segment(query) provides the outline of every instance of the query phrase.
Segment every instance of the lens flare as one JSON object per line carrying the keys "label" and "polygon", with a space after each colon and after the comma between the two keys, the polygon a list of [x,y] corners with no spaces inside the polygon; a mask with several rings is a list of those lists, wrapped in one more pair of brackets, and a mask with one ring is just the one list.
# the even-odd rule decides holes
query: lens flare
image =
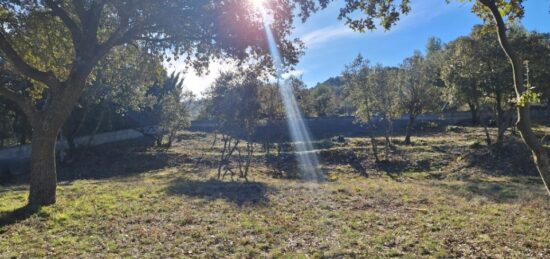
{"label": "lens flare", "polygon": [[319,161],[311,143],[310,133],[304,122],[303,116],[291,86],[289,80],[284,80],[282,75],[284,65],[269,23],[269,18],[264,9],[260,9],[262,15],[263,23],[271,55],[276,71],[277,80],[287,119],[287,123],[294,146],[300,169],[304,175],[305,180],[319,182],[323,180],[319,165]]}
{"label": "lens flare", "polygon": [[249,0],[251,1],[253,6],[258,9],[263,9],[265,4],[266,0]]}

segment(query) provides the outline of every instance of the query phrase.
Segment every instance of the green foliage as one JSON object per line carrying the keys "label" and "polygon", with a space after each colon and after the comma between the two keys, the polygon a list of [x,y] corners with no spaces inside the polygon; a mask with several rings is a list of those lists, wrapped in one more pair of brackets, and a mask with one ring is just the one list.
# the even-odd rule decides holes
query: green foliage
{"label": "green foliage", "polygon": [[536,104],[540,103],[540,98],[542,94],[534,91],[533,88],[530,88],[523,93],[522,93],[518,100],[516,104],[521,107],[525,107],[531,104]]}
{"label": "green foliage", "polygon": [[401,111],[407,113],[411,116],[415,117],[420,114],[425,112],[438,110],[440,102],[440,92],[434,83],[436,81],[432,78],[438,74],[433,71],[436,67],[431,64],[422,56],[420,52],[416,52],[413,56],[405,59],[402,64],[399,71],[399,83],[400,91],[399,100]]}
{"label": "green foliage", "polygon": [[313,99],[313,95],[310,94],[310,89],[308,89],[306,84],[300,79],[295,77],[290,77],[292,78],[287,79],[287,84],[289,84],[296,98],[301,111],[307,117],[313,117],[317,115],[316,110],[315,104],[315,100]]}
{"label": "green foliage", "polygon": [[253,68],[246,69],[242,68],[235,72],[230,72],[222,74],[216,81],[207,94],[209,101],[206,112],[218,125],[218,129],[223,133],[235,137],[242,136],[243,132],[247,136],[252,134],[259,120],[261,105],[259,101],[259,89],[265,83],[261,80],[262,76],[261,72]]}
{"label": "green foliage", "polygon": [[18,144],[26,144],[30,139],[31,134],[32,134],[30,126],[25,116],[21,110],[15,105],[11,101],[1,98],[0,99],[0,148],[6,146],[10,146]]}
{"label": "green foliage", "polygon": [[339,19],[345,19],[347,24],[353,29],[358,31],[373,30],[377,27],[376,22],[379,22],[379,26],[388,31],[398,21],[401,14],[407,14],[410,10],[410,0],[381,1],[373,0],[360,1],[352,0],[348,0],[340,12]]}
{"label": "green foliage", "polygon": [[[372,0],[346,0],[345,6],[340,10],[339,19],[344,19],[349,27],[360,32],[364,32],[367,30],[373,30],[379,27],[389,31],[400,19],[402,15],[407,15],[411,10],[411,0],[388,0],[384,1]],[[484,4],[484,2],[494,2],[499,10],[502,16],[506,18],[511,23],[521,19],[524,15],[523,0],[454,0],[461,3],[468,2],[475,2],[472,6],[472,12],[484,19],[486,23],[493,24],[493,20],[489,10]],[[445,0],[448,2],[454,1],[452,0]]]}
{"label": "green foliage", "polygon": [[474,41],[466,37],[460,37],[447,45],[444,55],[444,62],[441,67],[441,77],[447,87],[446,101],[455,106],[455,107],[467,103],[473,106],[477,106],[480,100],[482,93],[476,80],[479,78],[478,74],[480,71],[479,63],[477,59],[476,47],[474,45]]}
{"label": "green foliage", "polygon": [[156,102],[151,108],[145,109],[144,113],[148,118],[149,122],[154,129],[152,135],[155,139],[158,146],[162,146],[171,147],[176,137],[178,132],[190,126],[190,117],[188,104],[192,101],[193,97],[192,93],[183,89],[183,80],[179,74],[173,73],[169,76],[166,76],[162,84],[157,84],[149,89],[148,95],[155,98]]}
{"label": "green foliage", "polygon": [[437,108],[438,100],[438,90],[432,82],[431,77],[434,73],[429,68],[424,58],[417,52],[413,57],[406,59],[400,68],[384,67],[382,65],[370,66],[368,61],[359,55],[351,64],[347,66],[343,76],[346,83],[346,94],[351,101],[356,107],[356,113],[357,119],[363,123],[367,123],[375,116],[380,116],[381,119],[390,121],[400,116],[405,113],[411,113],[415,116],[423,112],[429,111]]}
{"label": "green foliage", "polygon": [[505,55],[500,48],[498,40],[494,33],[486,33],[488,26],[479,25],[474,27],[470,35],[462,37],[448,43],[444,50],[444,61],[441,67],[441,76],[446,86],[447,100],[456,107],[466,103],[479,109],[484,106],[488,106],[490,110],[509,110],[514,103],[535,102],[548,90],[550,83],[548,73],[550,50],[545,42],[547,36],[534,32],[527,32],[520,26],[511,26],[509,36],[512,44],[517,50],[522,60],[529,60],[528,77],[529,83],[537,86],[530,86],[530,91],[518,102],[508,102],[515,99],[511,66]]}
{"label": "green foliage", "polygon": [[[24,113],[17,105],[17,104],[6,98],[0,95],[0,148],[6,145],[9,146],[19,144],[25,144],[30,138],[32,134],[32,131],[28,121]],[[29,82],[17,76],[6,68],[6,64],[2,59],[0,66],[0,85],[8,85],[17,92],[22,92],[25,86],[29,85]]]}
{"label": "green foliage", "polygon": [[272,122],[277,120],[281,120],[285,118],[285,113],[279,90],[279,86],[276,84],[264,84],[259,90],[258,96],[260,105],[260,117],[268,121],[268,122]]}
{"label": "green foliage", "polygon": [[373,88],[365,82],[369,79],[370,69],[369,61],[360,55],[358,55],[350,65],[346,66],[342,76],[345,82],[345,92],[348,99],[355,105],[356,111],[355,113],[356,119],[362,123],[368,123],[376,112],[372,102],[373,92]]}
{"label": "green foliage", "polygon": [[325,84],[321,84],[309,91],[310,97],[313,102],[313,107],[316,115],[321,117],[333,114],[336,109],[336,98],[335,94],[331,88],[331,87]]}

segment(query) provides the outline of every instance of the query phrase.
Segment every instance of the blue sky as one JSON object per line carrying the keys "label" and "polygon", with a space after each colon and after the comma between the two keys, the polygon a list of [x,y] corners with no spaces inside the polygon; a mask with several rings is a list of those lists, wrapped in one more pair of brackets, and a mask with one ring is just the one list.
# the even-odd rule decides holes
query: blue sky
{"label": "blue sky", "polygon": [[[305,53],[297,65],[295,74],[299,74],[308,86],[312,86],[329,78],[341,74],[345,65],[350,63],[359,52],[373,63],[380,63],[384,65],[397,65],[416,50],[424,51],[427,40],[434,36],[439,38],[446,42],[469,33],[473,25],[481,23],[480,19],[470,12],[471,4],[454,1],[447,5],[445,0],[413,0],[412,10],[410,14],[402,18],[394,28],[388,32],[380,31],[357,33],[347,28],[343,21],[337,21],[340,0],[332,4],[329,8],[315,14],[303,24],[298,21],[292,36],[302,39],[306,45]],[[523,23],[528,30],[536,30],[542,32],[550,32],[550,0],[525,0],[525,16]],[[231,64],[213,63],[210,67],[209,75],[198,76],[192,71],[187,71],[184,82],[185,87],[193,92],[198,96],[212,84],[220,72],[233,69]],[[179,70],[182,68],[176,65],[173,69]]]}
{"label": "blue sky", "polygon": [[[359,52],[373,63],[380,63],[386,65],[397,65],[416,50],[424,51],[427,40],[431,37],[435,36],[447,42],[459,36],[468,34],[474,25],[482,21],[470,11],[471,4],[454,2],[446,4],[444,0],[424,0],[422,1],[413,1],[412,12],[407,16],[402,18],[394,29],[387,32],[380,30],[361,34],[346,28],[343,21],[337,20],[339,6],[334,5],[327,9],[315,14],[304,24],[297,24],[294,32],[294,36],[302,39],[306,44],[307,49],[296,68],[308,86],[314,86],[317,82],[321,82],[332,76],[336,76],[341,73],[345,65],[350,63]],[[550,0],[526,0],[525,5],[525,17],[522,22],[528,30],[535,30],[543,32],[550,32]]]}

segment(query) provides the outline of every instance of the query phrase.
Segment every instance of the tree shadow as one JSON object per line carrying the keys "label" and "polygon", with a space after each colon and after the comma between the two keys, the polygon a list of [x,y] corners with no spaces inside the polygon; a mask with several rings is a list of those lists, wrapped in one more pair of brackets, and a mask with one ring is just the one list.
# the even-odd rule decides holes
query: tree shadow
{"label": "tree shadow", "polygon": [[[99,180],[132,176],[169,167],[179,166],[183,164],[194,164],[196,160],[188,155],[173,153],[153,147],[151,142],[146,139],[139,139],[98,146],[87,149],[80,159],[70,163],[58,163],[57,168],[57,176],[59,182],[71,182],[77,180],[88,179]],[[0,182],[3,186],[13,186],[27,184],[29,181],[29,173],[19,175],[9,181],[4,182]]]}
{"label": "tree shadow", "polygon": [[526,178],[521,180],[512,180],[508,182],[484,180],[480,179],[464,179],[464,185],[455,185],[444,183],[437,183],[438,186],[448,191],[453,195],[469,199],[476,197],[483,197],[492,202],[497,203],[516,203],[521,202],[522,193],[531,192],[536,196],[538,192],[536,189],[539,183],[541,187],[540,195],[542,196],[546,195],[542,187],[542,183],[540,180],[533,178]]}
{"label": "tree shadow", "polygon": [[97,180],[137,175],[146,172],[157,170],[184,163],[183,157],[177,154],[140,152],[114,153],[110,151],[110,155],[95,155],[91,156],[84,161],[73,164],[60,167],[58,171],[58,181],[68,181],[84,179],[92,179]]}
{"label": "tree shadow", "polygon": [[165,189],[166,193],[170,195],[179,196],[183,195],[187,196],[203,198],[209,200],[222,199],[240,206],[251,205],[264,205],[270,202],[267,196],[268,187],[265,184],[256,182],[226,182],[217,180],[199,181],[179,178],[173,181],[170,186]]}
{"label": "tree shadow", "polygon": [[26,205],[25,206],[14,210],[10,212],[5,212],[0,214],[0,234],[2,229],[7,226],[14,224],[18,222],[29,218],[40,210],[40,206]]}
{"label": "tree shadow", "polygon": [[409,160],[411,159],[395,156],[388,160],[382,160],[373,164],[372,167],[377,170],[383,172],[387,173],[390,177],[398,175],[402,175],[408,173],[412,173],[425,172],[430,171],[432,167],[431,165],[431,161],[427,159],[421,159],[414,161]]}
{"label": "tree shadow", "polygon": [[9,185],[7,183],[6,186],[0,185],[0,194],[8,192],[19,191],[27,191],[29,187],[21,185],[15,186],[13,186],[5,187]]}
{"label": "tree shadow", "polygon": [[479,168],[488,175],[499,176],[538,176],[538,172],[533,161],[529,151],[525,145],[519,140],[514,138],[507,141],[500,146],[494,146],[468,150],[465,154],[462,155],[462,160],[466,163],[466,167]]}

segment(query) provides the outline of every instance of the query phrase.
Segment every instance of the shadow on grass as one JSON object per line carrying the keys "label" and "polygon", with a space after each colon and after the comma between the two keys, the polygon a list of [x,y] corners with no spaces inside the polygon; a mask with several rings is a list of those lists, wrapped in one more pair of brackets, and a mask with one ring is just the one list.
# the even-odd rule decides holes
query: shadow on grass
{"label": "shadow on grass", "polygon": [[492,181],[488,181],[476,179],[468,179],[463,181],[465,181],[464,185],[454,185],[443,183],[439,184],[441,188],[448,190],[451,194],[469,199],[476,197],[483,197],[495,203],[512,203],[521,202],[520,200],[523,192],[531,192],[536,195],[539,191],[537,187],[540,183],[540,195],[546,195],[542,187],[542,182],[531,178],[519,181],[510,180],[510,182]]}
{"label": "shadow on grass", "polygon": [[377,170],[385,173],[392,178],[403,176],[404,174],[409,173],[425,172],[430,171],[431,167],[431,161],[426,159],[422,159],[415,161],[411,161],[397,156],[389,160],[382,160],[378,162],[373,164],[373,168]]}
{"label": "shadow on grass", "polygon": [[269,200],[266,195],[268,188],[265,184],[256,182],[245,183],[241,182],[225,182],[217,180],[201,181],[197,181],[185,179],[177,179],[168,187],[166,189],[167,194],[171,195],[180,196],[182,195],[202,198],[210,200],[221,199],[234,203],[240,206],[249,205],[258,205],[267,204]]}
{"label": "shadow on grass", "polygon": [[467,167],[479,168],[488,175],[499,176],[539,176],[538,172],[532,159],[531,154],[523,142],[517,138],[513,138],[504,142],[500,147],[496,145],[489,148],[468,149],[462,156],[462,160],[465,162]]}
{"label": "shadow on grass", "polygon": [[18,186],[9,186],[8,184],[4,185],[6,186],[0,185],[0,194],[7,192],[22,191],[27,191],[29,187],[20,185]]}
{"label": "shadow on grass", "polygon": [[0,216],[0,229],[4,228],[6,226],[14,224],[18,222],[29,218],[40,210],[40,206],[36,206],[26,205],[26,206],[16,209],[10,212],[1,213]]}
{"label": "shadow on grass", "polygon": [[[181,165],[184,164],[192,164],[196,161],[187,155],[168,152],[164,150],[153,147],[151,142],[147,139],[139,139],[104,145],[89,148],[84,154],[80,155],[81,158],[71,163],[58,163],[58,182],[71,182],[75,180],[88,179],[98,180],[133,176],[148,172]],[[27,184],[29,180],[29,171],[9,181],[5,186],[13,186]]]}

